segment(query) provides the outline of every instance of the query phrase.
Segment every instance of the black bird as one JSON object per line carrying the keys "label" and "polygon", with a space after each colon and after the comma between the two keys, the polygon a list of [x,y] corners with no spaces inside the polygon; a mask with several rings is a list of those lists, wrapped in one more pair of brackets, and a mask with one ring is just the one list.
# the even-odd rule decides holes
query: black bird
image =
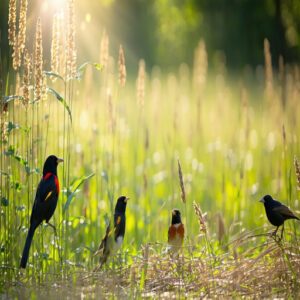
{"label": "black bird", "polygon": [[280,226],[282,225],[281,238],[282,240],[284,228],[284,222],[288,219],[295,219],[299,220],[300,219],[296,216],[294,214],[289,208],[278,201],[274,200],[270,195],[266,195],[262,198],[261,198],[260,202],[264,203],[266,214],[269,221],[272,225],[277,226],[276,230],[272,233],[275,237],[279,227]]}
{"label": "black bird", "polygon": [[107,227],[105,236],[102,240],[100,245],[98,249],[94,255],[100,254],[100,261],[99,259],[100,265],[93,271],[96,271],[100,269],[110,256],[114,255],[121,246],[123,242],[125,234],[126,220],[126,216],[125,216],[127,201],[130,199],[124,196],[118,197],[117,203],[115,208],[114,219],[114,227],[112,230],[110,224]]}
{"label": "black bird", "polygon": [[55,228],[49,221],[53,214],[56,208],[58,199],[59,191],[59,181],[57,175],[57,167],[60,162],[63,162],[63,159],[58,158],[54,155],[50,155],[46,160],[44,164],[43,171],[43,176],[38,186],[36,193],[35,199],[32,210],[30,221],[30,225],[25,244],[20,265],[21,268],[26,268],[29,252],[35,230],[44,220],[52,227]]}

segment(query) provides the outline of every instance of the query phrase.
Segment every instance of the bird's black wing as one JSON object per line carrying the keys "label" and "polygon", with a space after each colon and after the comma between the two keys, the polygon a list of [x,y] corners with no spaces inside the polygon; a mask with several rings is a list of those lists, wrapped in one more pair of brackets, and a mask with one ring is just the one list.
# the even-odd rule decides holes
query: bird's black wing
{"label": "bird's black wing", "polygon": [[287,206],[283,205],[280,206],[276,207],[275,206],[272,210],[275,212],[279,213],[284,216],[290,218],[297,218],[294,214]]}
{"label": "bird's black wing", "polygon": [[56,184],[54,175],[52,175],[45,179],[43,177],[38,186],[34,203],[31,216],[31,223],[35,220],[39,222],[39,224],[42,220],[46,219],[49,219],[52,215],[55,209],[57,203],[58,193],[57,186]]}
{"label": "bird's black wing", "polygon": [[115,214],[114,219],[114,234],[115,240],[120,236],[124,236],[125,234],[125,215],[123,214]]}
{"label": "bird's black wing", "polygon": [[97,254],[102,253],[102,255],[105,251],[106,245],[107,247],[107,242],[108,238],[111,233],[110,232],[110,224],[107,226],[106,233],[99,246],[97,250],[94,255],[99,255]]}

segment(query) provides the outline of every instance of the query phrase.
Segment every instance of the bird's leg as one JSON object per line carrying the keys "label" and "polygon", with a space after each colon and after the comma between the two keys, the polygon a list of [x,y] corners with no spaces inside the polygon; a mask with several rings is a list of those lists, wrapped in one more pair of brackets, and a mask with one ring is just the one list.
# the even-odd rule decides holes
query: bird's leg
{"label": "bird's leg", "polygon": [[284,228],[284,222],[282,226],[282,227],[280,240],[282,240],[283,236]]}
{"label": "bird's leg", "polygon": [[273,233],[271,235],[274,237],[276,237],[276,234],[279,228],[279,226],[277,226],[277,227]]}
{"label": "bird's leg", "polygon": [[48,222],[47,223],[48,225],[53,228],[55,236],[56,234],[57,236],[57,231],[55,226],[52,224]]}

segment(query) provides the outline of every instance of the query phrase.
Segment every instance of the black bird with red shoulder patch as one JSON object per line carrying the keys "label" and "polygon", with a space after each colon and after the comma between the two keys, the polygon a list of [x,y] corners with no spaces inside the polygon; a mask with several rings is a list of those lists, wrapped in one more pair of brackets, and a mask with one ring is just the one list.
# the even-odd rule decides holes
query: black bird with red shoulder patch
{"label": "black bird with red shoulder patch", "polygon": [[184,231],[184,226],[181,220],[181,214],[179,210],[177,209],[173,209],[172,212],[172,219],[171,224],[168,231],[168,242],[171,251],[176,252],[180,249],[183,243],[185,230]]}
{"label": "black bird with red shoulder patch", "polygon": [[55,228],[49,221],[53,214],[56,208],[59,194],[59,181],[57,175],[57,167],[60,162],[63,162],[63,160],[51,154],[46,160],[44,164],[43,171],[43,176],[37,188],[35,199],[33,206],[31,215],[30,220],[30,225],[25,244],[20,264],[20,268],[26,268],[30,248],[35,231],[38,226],[45,220],[51,227]]}
{"label": "black bird with red shoulder patch", "polygon": [[128,198],[124,196],[120,196],[117,201],[114,214],[114,225],[113,230],[109,224],[107,228],[105,236],[102,240],[98,249],[94,255],[100,254],[99,266],[95,268],[94,272],[95,271],[99,270],[108,259],[109,257],[114,255],[121,246],[123,242],[125,234],[126,222],[126,217],[125,215]]}
{"label": "black bird with red shoulder patch", "polygon": [[289,208],[278,201],[273,199],[270,195],[265,195],[264,197],[259,200],[264,204],[264,205],[266,213],[268,219],[271,224],[277,227],[273,234],[275,237],[279,227],[282,226],[281,234],[281,238],[282,240],[284,228],[284,222],[289,219],[295,219],[299,220],[299,219]]}

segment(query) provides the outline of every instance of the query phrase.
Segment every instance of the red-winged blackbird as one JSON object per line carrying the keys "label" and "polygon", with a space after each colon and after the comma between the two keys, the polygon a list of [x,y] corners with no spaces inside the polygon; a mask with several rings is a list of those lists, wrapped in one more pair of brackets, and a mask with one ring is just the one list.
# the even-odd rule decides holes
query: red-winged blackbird
{"label": "red-winged blackbird", "polygon": [[275,237],[279,227],[280,226],[282,225],[281,238],[282,239],[284,227],[284,224],[285,220],[290,219],[295,219],[299,220],[300,219],[296,216],[294,214],[289,208],[278,201],[274,200],[270,195],[265,195],[264,197],[260,199],[260,202],[264,203],[266,214],[269,221],[272,225],[277,226],[276,230],[272,233]]}
{"label": "red-winged blackbird", "polygon": [[114,255],[121,246],[123,242],[125,234],[126,221],[126,217],[125,215],[127,202],[129,198],[125,197],[126,196],[122,196],[118,198],[117,203],[115,208],[114,219],[114,227],[112,230],[110,224],[107,227],[105,236],[102,240],[100,245],[98,249],[94,255],[100,254],[100,261],[99,259],[100,264],[95,270],[95,271],[100,269],[110,256]]}
{"label": "red-winged blackbird", "polygon": [[172,211],[172,219],[171,224],[168,231],[168,242],[171,251],[176,252],[180,249],[183,243],[184,235],[184,225],[182,224],[180,211],[176,209],[175,209],[173,210]]}
{"label": "red-winged blackbird", "polygon": [[52,227],[55,229],[55,227],[49,223],[49,221],[53,214],[56,208],[58,199],[59,191],[59,183],[57,175],[57,167],[60,162],[63,162],[63,160],[51,154],[46,160],[44,164],[43,171],[43,176],[38,186],[36,193],[35,199],[32,210],[30,221],[30,225],[25,244],[20,265],[21,268],[26,268],[29,252],[35,230],[44,220]]}

